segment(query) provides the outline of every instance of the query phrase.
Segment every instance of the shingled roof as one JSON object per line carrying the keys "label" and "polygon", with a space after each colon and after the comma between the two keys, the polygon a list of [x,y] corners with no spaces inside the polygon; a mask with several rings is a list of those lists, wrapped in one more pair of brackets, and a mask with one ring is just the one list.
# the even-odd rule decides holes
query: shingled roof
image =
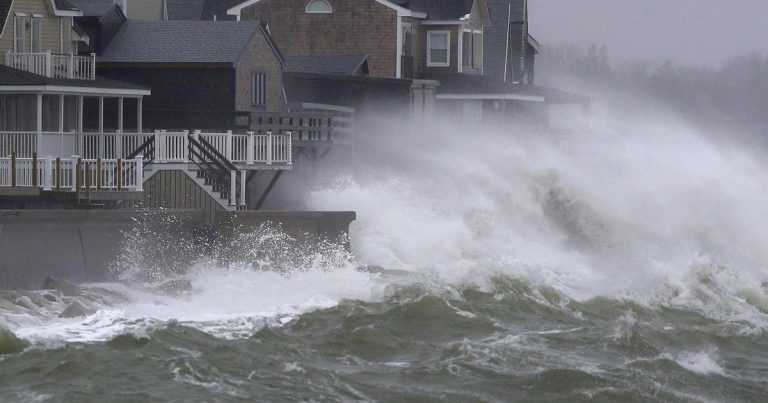
{"label": "shingled roof", "polygon": [[241,0],[166,0],[168,20],[185,20],[189,21],[202,20],[236,20],[235,16],[228,15],[226,10],[243,2]]}
{"label": "shingled roof", "polygon": [[292,72],[316,73],[339,74],[368,74],[367,55],[363,54],[347,54],[345,55],[324,55],[302,56],[286,56],[286,72]]}
{"label": "shingled roof", "polygon": [[35,87],[42,86],[69,87],[77,88],[81,87],[105,89],[120,90],[129,90],[150,91],[149,87],[125,82],[98,77],[94,80],[86,80],[66,79],[50,78],[20,70],[11,67],[0,65],[0,87],[7,86],[31,86]]}
{"label": "shingled roof", "polygon": [[115,9],[116,6],[113,0],[68,0],[71,4],[82,12],[84,17],[100,17]]}
{"label": "shingled roof", "polygon": [[[164,21],[149,22],[129,20],[124,24],[105,50],[99,61],[103,63],[232,63],[237,61],[254,36],[260,34],[268,35],[260,23],[256,21]],[[281,61],[283,61],[277,50],[273,48]]]}

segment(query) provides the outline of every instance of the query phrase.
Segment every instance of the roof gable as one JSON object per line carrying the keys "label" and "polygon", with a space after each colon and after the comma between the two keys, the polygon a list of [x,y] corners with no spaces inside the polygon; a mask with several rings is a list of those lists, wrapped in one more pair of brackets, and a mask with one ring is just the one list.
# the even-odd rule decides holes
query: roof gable
{"label": "roof gable", "polygon": [[[413,10],[403,6],[398,3],[403,0],[372,0],[398,12],[398,15],[405,16],[409,16],[419,18],[425,18],[424,14]],[[247,0],[231,7],[227,10],[227,14],[237,16],[239,20],[241,10],[259,2],[260,0]]]}
{"label": "roof gable", "polygon": [[5,27],[9,18],[13,3],[13,0],[0,0],[0,25],[0,36],[2,36],[5,30]]}
{"label": "roof gable", "polygon": [[250,44],[255,36],[264,33],[261,23],[257,21],[240,22],[230,21],[129,21],[124,24],[105,50],[99,61],[107,63],[233,63],[237,61],[244,50]]}

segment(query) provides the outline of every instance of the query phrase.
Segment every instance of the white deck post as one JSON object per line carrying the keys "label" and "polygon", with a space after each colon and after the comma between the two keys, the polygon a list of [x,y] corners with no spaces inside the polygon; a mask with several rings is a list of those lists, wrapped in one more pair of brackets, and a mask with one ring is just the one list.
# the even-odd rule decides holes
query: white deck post
{"label": "white deck post", "polygon": [[241,181],[240,186],[241,188],[239,204],[241,206],[246,206],[246,170],[241,170],[240,173],[241,177]]}
{"label": "white deck post", "polygon": [[49,78],[53,78],[52,69],[52,54],[50,50],[48,50],[47,52],[46,50],[45,63],[45,76]]}
{"label": "white deck post", "polygon": [[49,154],[46,159],[44,163],[44,171],[43,176],[44,190],[48,191],[52,190],[52,180],[51,176],[52,164],[52,158]]}
{"label": "white deck post", "polygon": [[235,206],[236,204],[236,190],[237,171],[231,169],[230,174],[230,192],[229,205],[231,206]]}
{"label": "white deck post", "polygon": [[143,131],[143,98],[138,96],[137,101],[137,133],[142,133]]}
{"label": "white deck post", "polygon": [[267,140],[267,149],[266,151],[267,165],[271,165],[272,163],[272,151],[273,153],[272,146],[272,132],[268,130],[267,135],[268,133]]}
{"label": "white deck post", "polygon": [[182,150],[182,154],[184,157],[184,161],[186,162],[190,161],[188,149],[189,151],[189,142],[188,138],[190,133],[189,130],[184,130],[183,133],[182,145],[183,149]]}
{"label": "white deck post", "polygon": [[118,125],[117,129],[120,131],[124,131],[124,98],[119,96],[118,101]]}
{"label": "white deck post", "polygon": [[287,151],[288,155],[287,156],[288,161],[287,165],[292,165],[292,132],[288,130],[287,135]]}
{"label": "white deck post", "polygon": [[254,141],[254,132],[252,131],[248,131],[247,134],[246,146],[247,148],[247,162],[246,160],[247,165],[253,165],[254,163],[255,146]]}
{"label": "white deck post", "polygon": [[163,143],[161,137],[161,131],[157,130],[154,131],[155,145],[155,160],[158,162],[164,162],[164,150]]}
{"label": "white deck post", "polygon": [[77,98],[78,106],[77,104],[78,113],[77,111],[78,116],[77,125],[76,131],[80,133],[84,132],[84,125],[83,121],[84,121],[83,117],[84,111],[84,96],[80,95]]}
{"label": "white deck post", "polygon": [[104,97],[100,95],[99,99],[99,103],[98,110],[99,111],[98,130],[99,133],[104,133]]}
{"label": "white deck post", "polygon": [[36,129],[37,133],[36,134],[36,142],[35,151],[39,152],[42,144],[43,119],[42,115],[43,113],[43,96],[42,92],[37,94]]}
{"label": "white deck post", "polygon": [[62,93],[59,96],[59,119],[58,130],[60,133],[64,132],[64,107],[65,97]]}
{"label": "white deck post", "polygon": [[136,163],[136,180],[137,182],[136,187],[136,191],[141,192],[143,191],[143,157],[138,155],[135,159]]}
{"label": "white deck post", "polygon": [[232,155],[233,143],[232,130],[227,130],[226,145],[226,149],[225,156],[230,162],[232,159]]}

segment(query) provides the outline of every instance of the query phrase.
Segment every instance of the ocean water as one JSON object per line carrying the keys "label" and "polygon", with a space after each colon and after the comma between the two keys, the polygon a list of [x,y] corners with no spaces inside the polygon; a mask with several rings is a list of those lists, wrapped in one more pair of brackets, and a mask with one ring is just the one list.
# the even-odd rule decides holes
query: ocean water
{"label": "ocean water", "polygon": [[[268,225],[205,258],[191,246],[153,234],[137,226],[115,268],[115,283],[83,285],[77,294],[68,296],[52,290],[0,294],[0,401],[604,401],[757,402],[768,401],[768,169],[758,150],[746,150],[727,142],[714,142],[695,129],[675,119],[598,112],[573,124],[570,132],[529,132],[513,128],[475,128],[450,125],[425,127],[418,133],[384,126],[322,166],[324,181],[316,182],[306,201],[311,209],[357,210],[358,218],[350,230],[351,252],[338,241],[296,240]],[[87,317],[58,317],[74,301],[82,306]]]}

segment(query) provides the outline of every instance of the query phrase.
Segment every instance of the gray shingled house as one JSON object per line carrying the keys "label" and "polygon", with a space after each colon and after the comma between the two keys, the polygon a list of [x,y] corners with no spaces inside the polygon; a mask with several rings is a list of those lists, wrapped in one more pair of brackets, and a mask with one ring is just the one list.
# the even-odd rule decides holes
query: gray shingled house
{"label": "gray shingled house", "polygon": [[153,87],[153,95],[145,100],[145,127],[161,129],[228,129],[247,126],[251,112],[281,111],[285,103],[282,81],[284,58],[260,22],[212,21],[162,21],[152,22],[127,20],[99,58],[99,73],[111,78]]}

